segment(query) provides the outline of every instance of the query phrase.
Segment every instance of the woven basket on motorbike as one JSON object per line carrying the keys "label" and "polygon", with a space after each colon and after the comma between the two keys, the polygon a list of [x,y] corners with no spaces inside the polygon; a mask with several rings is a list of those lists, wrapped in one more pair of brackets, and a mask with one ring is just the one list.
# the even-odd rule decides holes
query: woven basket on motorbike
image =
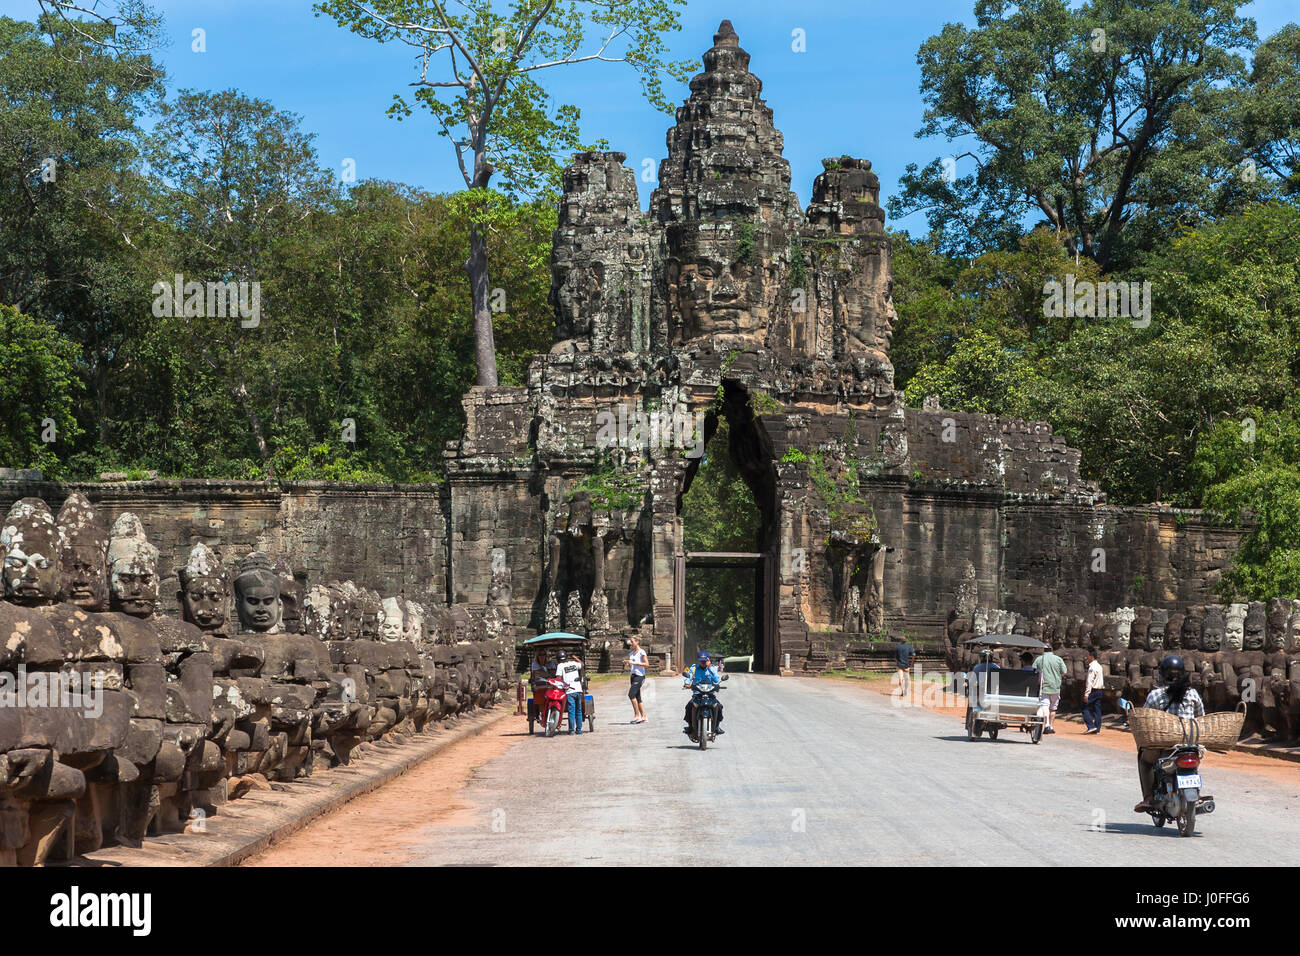
{"label": "woven basket on motorbike", "polygon": [[1210,749],[1227,749],[1237,742],[1244,722],[1245,712],[1240,710],[1233,712],[1219,712],[1208,714],[1196,720],[1200,732],[1196,742]]}
{"label": "woven basket on motorbike", "polygon": [[1136,708],[1130,712],[1129,725],[1138,747],[1166,749],[1185,743],[1198,744],[1209,749],[1227,749],[1237,742],[1245,717],[1244,711],[1211,713],[1196,719],[1183,719],[1158,709]]}
{"label": "woven basket on motorbike", "polygon": [[1129,727],[1139,748],[1152,748],[1167,749],[1178,745],[1189,739],[1191,729],[1189,723],[1165,711],[1149,708],[1135,708],[1129,712]]}

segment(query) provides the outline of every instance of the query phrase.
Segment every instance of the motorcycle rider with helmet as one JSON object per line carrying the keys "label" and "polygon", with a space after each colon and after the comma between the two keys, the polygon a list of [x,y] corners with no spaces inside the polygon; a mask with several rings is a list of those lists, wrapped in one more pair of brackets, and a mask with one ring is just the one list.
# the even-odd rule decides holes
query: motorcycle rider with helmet
{"label": "motorcycle rider with helmet", "polygon": [[[690,687],[697,683],[720,683],[719,673],[711,667],[709,654],[705,651],[700,651],[697,664],[684,673],[684,687]],[[686,706],[684,717],[686,725],[682,732],[692,735],[694,726],[694,694]],[[724,733],[720,726],[723,718],[723,708],[720,700],[715,706],[714,732],[719,735]]]}
{"label": "motorcycle rider with helmet", "polygon": [[[1169,712],[1181,718],[1194,718],[1204,716],[1205,708],[1198,692],[1190,687],[1185,665],[1180,656],[1171,654],[1162,659],[1159,670],[1162,684],[1153,689],[1147,696],[1144,707]],[[1155,765],[1164,750],[1157,748],[1140,748],[1138,754],[1139,774],[1143,797],[1143,801],[1134,807],[1134,812],[1150,812],[1155,776]]]}

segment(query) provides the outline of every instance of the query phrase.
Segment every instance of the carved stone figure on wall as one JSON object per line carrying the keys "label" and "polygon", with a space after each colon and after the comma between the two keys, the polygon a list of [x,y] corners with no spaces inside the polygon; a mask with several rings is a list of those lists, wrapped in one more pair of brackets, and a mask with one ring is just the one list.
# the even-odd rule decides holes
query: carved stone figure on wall
{"label": "carved stone figure on wall", "polygon": [[220,563],[215,554],[202,542],[193,547],[185,565],[178,570],[180,586],[178,596],[183,618],[207,634],[224,637],[228,636],[232,595],[228,572]]}
{"label": "carved stone figure on wall", "polygon": [[566,604],[564,626],[570,633],[585,635],[587,626],[581,600],[581,592],[575,589],[570,591]]}
{"label": "carved stone figure on wall", "polygon": [[279,632],[289,634],[303,633],[303,620],[306,591],[305,581],[295,574],[289,563],[279,558],[273,564],[272,568],[279,578],[281,611],[280,616]]}
{"label": "carved stone figure on wall", "polygon": [[11,506],[0,529],[0,547],[4,555],[3,577],[5,598],[16,604],[31,606],[54,603],[58,598],[62,547],[62,539],[55,517],[46,504],[40,498],[27,497],[18,500]]}
{"label": "carved stone figure on wall", "polygon": [[241,631],[248,632],[268,633],[276,631],[280,622],[281,610],[280,579],[267,555],[261,552],[253,552],[242,560],[234,584],[236,605]]}
{"label": "carved stone figure on wall", "polygon": [[87,611],[106,611],[109,606],[109,585],[107,565],[108,531],[88,499],[79,492],[73,492],[63,503],[56,520],[62,538],[60,599],[76,605]]}
{"label": "carved stone figure on wall", "polygon": [[148,541],[142,524],[136,515],[128,512],[119,516],[112,527],[107,555],[110,569],[110,605],[113,609],[135,617],[148,618],[157,610],[160,584],[157,564],[159,555],[158,549]]}

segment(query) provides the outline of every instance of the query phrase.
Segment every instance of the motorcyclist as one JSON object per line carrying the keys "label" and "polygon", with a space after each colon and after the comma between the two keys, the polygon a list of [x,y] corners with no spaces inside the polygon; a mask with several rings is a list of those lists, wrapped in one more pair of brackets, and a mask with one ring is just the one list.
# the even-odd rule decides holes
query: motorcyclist
{"label": "motorcyclist", "polygon": [[[1181,718],[1192,718],[1204,716],[1205,712],[1204,704],[1197,691],[1190,687],[1184,662],[1180,656],[1171,654],[1162,659],[1159,672],[1162,683],[1151,691],[1145,700],[1144,707],[1169,712]],[[1138,754],[1139,775],[1143,796],[1143,801],[1134,807],[1135,812],[1144,813],[1150,811],[1154,786],[1155,764],[1164,751],[1159,748],[1140,748]]]}
{"label": "motorcyclist", "polygon": [[[705,683],[720,684],[719,673],[711,666],[710,655],[705,651],[700,651],[696,665],[684,673],[684,687],[692,687],[697,683]],[[684,717],[686,724],[683,732],[693,736],[695,703],[693,694],[686,706]],[[715,708],[714,731],[717,735],[725,733],[720,727],[723,717],[723,710],[721,702],[717,701]]]}

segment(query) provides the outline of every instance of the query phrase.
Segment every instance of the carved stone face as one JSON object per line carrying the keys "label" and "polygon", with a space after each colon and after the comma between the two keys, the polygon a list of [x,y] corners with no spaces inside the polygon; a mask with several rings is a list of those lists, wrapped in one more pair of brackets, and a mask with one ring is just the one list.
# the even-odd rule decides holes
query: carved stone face
{"label": "carved stone face", "polygon": [[737,222],[731,230],[691,228],[680,233],[678,253],[668,261],[666,272],[671,306],[677,311],[685,338],[724,333],[742,336],[759,332],[766,326],[768,317],[764,299],[765,268],[760,256],[760,239],[754,234],[763,228]]}
{"label": "carved stone face", "polygon": [[142,524],[132,513],[124,513],[116,521],[111,532],[109,546],[111,607],[129,615],[144,618],[153,614],[157,609],[160,583],[157,566],[158,550],[146,540]]}
{"label": "carved stone face", "polygon": [[180,587],[178,594],[183,619],[211,634],[224,634],[228,626],[231,601],[231,589],[228,575],[213,552],[201,542],[192,549],[186,564],[178,572]]}
{"label": "carved stone face", "polygon": [[280,622],[280,632],[297,634],[303,632],[303,618],[306,589],[304,582],[296,577],[289,566],[278,560],[273,567],[279,580],[281,609]]}
{"label": "carved stone face", "polygon": [[87,498],[80,493],[73,493],[65,501],[58,514],[57,522],[63,541],[60,565],[60,599],[74,604],[88,611],[105,611],[109,605],[109,579],[107,562],[108,532]]}
{"label": "carved stone face", "polygon": [[1234,651],[1243,649],[1244,625],[1247,612],[1247,604],[1235,603],[1229,606],[1227,611],[1224,635],[1224,649]]}
{"label": "carved stone face", "polygon": [[324,640],[342,640],[342,609],[344,597],[341,591],[335,586],[315,585],[309,589],[304,603],[303,616],[304,632]]}
{"label": "carved stone face", "polygon": [[1267,637],[1267,605],[1263,602],[1252,602],[1248,608],[1244,624],[1243,649],[1247,651],[1258,651],[1264,648]]}
{"label": "carved stone face", "polygon": [[1192,606],[1187,612],[1181,632],[1181,648],[1189,650],[1195,650],[1200,649],[1203,638],[1205,608],[1200,606]]}
{"label": "carved stone face", "polygon": [[359,635],[361,639],[372,640],[379,640],[379,628],[381,613],[381,602],[378,593],[370,590],[361,590],[359,599],[360,615],[360,628]]}
{"label": "carved stone face", "polygon": [[1071,616],[1067,621],[1064,629],[1063,642],[1065,647],[1073,648],[1078,647],[1079,639],[1080,621],[1078,617]]}
{"label": "carved stone face", "polygon": [[1287,625],[1292,609],[1292,603],[1291,599],[1275,598],[1268,603],[1268,613],[1267,632],[1264,650],[1272,654],[1286,649]]}
{"label": "carved stone face", "polygon": [[0,546],[4,554],[4,592],[7,599],[15,604],[36,605],[54,603],[59,592],[62,539],[53,514],[41,499],[23,497],[11,507],[0,530]]}
{"label": "carved stone face", "polygon": [[1170,650],[1182,649],[1181,637],[1186,617],[1185,613],[1173,612],[1169,616],[1165,632],[1165,647]]}
{"label": "carved stone face", "polygon": [[1114,638],[1113,647],[1117,649],[1128,649],[1130,645],[1131,630],[1136,616],[1134,608],[1118,608],[1114,614],[1113,621]]}
{"label": "carved stone face", "polygon": [[225,577],[216,575],[192,576],[185,584],[181,592],[181,603],[184,619],[205,631],[217,631],[228,622],[231,593]]}
{"label": "carved stone face", "polygon": [[1162,651],[1165,646],[1167,627],[1171,615],[1168,611],[1158,609],[1152,611],[1146,634],[1145,648],[1149,651]]}
{"label": "carved stone face", "polygon": [[1292,611],[1288,619],[1287,628],[1286,651],[1290,654],[1300,653],[1300,599],[1292,601]]}
{"label": "carved stone face", "polygon": [[275,626],[279,612],[279,595],[278,584],[267,581],[246,582],[238,587],[238,600],[237,607],[241,624],[247,631],[268,632]]}
{"label": "carved stone face", "polygon": [[385,597],[382,602],[381,616],[378,629],[380,639],[389,642],[396,642],[404,639],[405,617],[400,597]]}
{"label": "carved stone face", "polygon": [[279,577],[275,572],[268,557],[260,552],[254,552],[244,559],[234,583],[236,608],[242,630],[262,633],[274,631],[279,626],[282,609]]}
{"label": "carved stone face", "polygon": [[1226,625],[1224,609],[1217,606],[1210,606],[1206,607],[1200,643],[1201,650],[1207,653],[1214,653],[1220,651],[1223,645]]}
{"label": "carved stone face", "polygon": [[425,621],[426,617],[423,606],[417,602],[405,601],[405,613],[403,617],[403,623],[402,640],[417,644],[426,643],[427,637]]}
{"label": "carved stone face", "polygon": [[1114,622],[1103,615],[1094,620],[1091,636],[1091,644],[1100,651],[1109,651],[1114,647],[1116,630]]}

